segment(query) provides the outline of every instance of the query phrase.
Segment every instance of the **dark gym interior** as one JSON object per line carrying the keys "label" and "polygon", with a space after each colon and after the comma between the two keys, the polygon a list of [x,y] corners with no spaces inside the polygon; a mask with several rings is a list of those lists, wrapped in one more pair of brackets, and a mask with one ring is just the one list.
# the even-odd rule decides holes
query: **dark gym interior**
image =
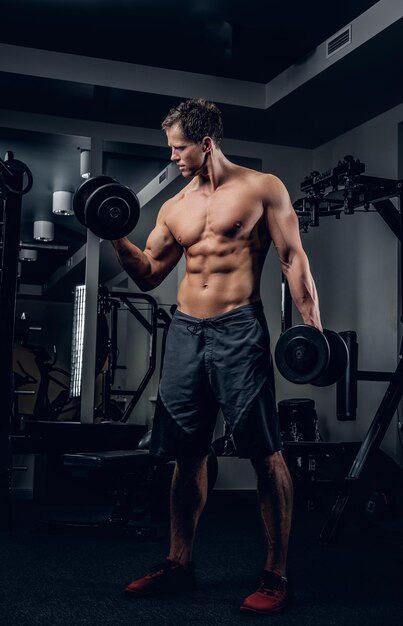
{"label": "dark gym interior", "polygon": [[[284,626],[402,624],[403,515],[403,254],[403,4],[397,0],[361,0],[333,2],[202,0],[0,0],[0,623],[5,626],[114,625],[201,626],[275,620]],[[262,274],[261,293],[275,360],[276,399],[285,459],[294,484],[294,506],[288,558],[288,576],[294,588],[292,605],[278,616],[240,615],[239,604],[252,589],[264,561],[264,536],[257,503],[255,473],[248,459],[238,458],[221,412],[218,417],[208,458],[208,498],[195,541],[196,591],[150,598],[124,598],[123,587],[168,554],[170,489],[175,462],[157,460],[148,452],[168,334],[185,270],[183,258],[159,286],[144,293],[120,266],[110,240],[125,235],[143,251],[161,206],[187,184],[174,164],[161,123],[170,108],[187,99],[201,97],[218,104],[224,123],[223,153],[235,164],[280,177],[288,189],[320,300],[324,334],[301,332],[300,317],[272,245]],[[98,223],[101,196],[129,214],[129,226],[123,233],[120,222]],[[308,341],[324,359],[302,370],[292,368]]]}

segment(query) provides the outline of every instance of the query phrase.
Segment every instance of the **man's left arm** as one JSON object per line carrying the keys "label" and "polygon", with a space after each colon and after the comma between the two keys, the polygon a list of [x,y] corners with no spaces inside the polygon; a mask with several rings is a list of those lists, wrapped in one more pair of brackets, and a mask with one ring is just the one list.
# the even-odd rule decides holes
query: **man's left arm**
{"label": "man's left arm", "polygon": [[303,248],[300,235],[298,218],[292,206],[288,192],[283,183],[276,176],[266,175],[265,180],[264,203],[267,226],[278,254],[283,272],[287,280],[293,300],[302,317],[304,323],[312,325],[322,330],[318,297],[316,287],[310,269],[308,258]]}

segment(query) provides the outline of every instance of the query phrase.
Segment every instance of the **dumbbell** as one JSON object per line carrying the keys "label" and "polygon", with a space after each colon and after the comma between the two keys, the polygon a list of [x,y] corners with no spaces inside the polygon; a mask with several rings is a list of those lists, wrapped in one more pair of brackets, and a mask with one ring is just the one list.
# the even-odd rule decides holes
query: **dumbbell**
{"label": "dumbbell", "polygon": [[73,199],[73,210],[80,223],[91,230],[94,234],[103,239],[118,239],[127,235],[134,229],[138,221],[140,213],[140,206],[136,194],[129,188],[120,184],[114,179],[108,176],[104,175],[86,179],[75,192]]}
{"label": "dumbbell", "polygon": [[304,384],[309,383],[316,386],[326,386],[331,385],[338,381],[345,371],[348,363],[348,350],[345,342],[338,333],[326,329],[322,332],[313,326],[302,324],[290,328],[281,335],[276,345],[275,352],[275,361],[278,369],[282,376],[291,382],[298,384]]}

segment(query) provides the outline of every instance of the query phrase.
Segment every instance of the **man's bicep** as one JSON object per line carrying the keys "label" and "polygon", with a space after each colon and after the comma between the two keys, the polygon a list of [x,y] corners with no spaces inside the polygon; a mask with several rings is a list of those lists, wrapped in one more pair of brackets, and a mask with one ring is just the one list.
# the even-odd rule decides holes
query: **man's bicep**
{"label": "man's bicep", "polygon": [[160,221],[156,225],[147,240],[144,252],[147,254],[154,269],[158,271],[162,269],[170,271],[176,264],[182,255],[182,248],[175,239],[166,225]]}

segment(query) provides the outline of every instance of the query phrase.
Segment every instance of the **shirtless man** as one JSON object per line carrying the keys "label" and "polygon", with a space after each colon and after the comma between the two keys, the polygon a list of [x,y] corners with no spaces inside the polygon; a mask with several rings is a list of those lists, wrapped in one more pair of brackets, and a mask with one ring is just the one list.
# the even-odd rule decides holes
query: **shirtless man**
{"label": "shirtless man", "polygon": [[221,114],[216,106],[202,99],[185,101],[170,111],[162,125],[172,152],[171,158],[189,182],[185,188],[163,205],[143,252],[125,238],[113,242],[119,261],[143,292],[157,287],[185,254],[186,272],[177,295],[178,308],[170,326],[154,421],[150,452],[160,457],[177,459],[171,489],[171,541],[169,556],[145,576],[130,583],[125,591],[133,597],[192,589],[195,585],[192,550],[196,528],[207,497],[207,458],[218,409],[222,410],[238,456],[251,459],[257,475],[257,486],[268,551],[257,589],[243,601],[240,611],[265,614],[277,613],[286,606],[290,598],[286,574],[286,559],[292,512],[292,483],[281,450],[268,331],[260,298],[260,279],[265,258],[272,241],[275,246],[294,301],[305,323],[322,329],[315,286],[300,238],[298,221],[283,183],[276,177],[239,166],[229,161],[220,149],[222,134]]}

